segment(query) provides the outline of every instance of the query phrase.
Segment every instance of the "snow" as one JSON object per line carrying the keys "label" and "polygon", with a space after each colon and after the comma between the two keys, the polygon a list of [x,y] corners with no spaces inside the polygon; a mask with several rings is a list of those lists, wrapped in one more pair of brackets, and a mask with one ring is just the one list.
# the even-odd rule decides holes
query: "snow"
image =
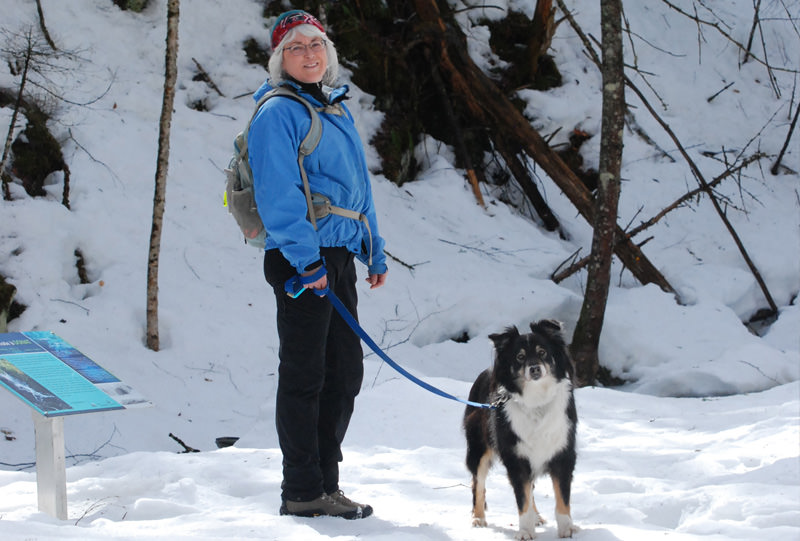
{"label": "snow", "polygon": [[[61,104],[51,128],[63,143],[71,172],[70,211],[60,205],[63,177],[52,175],[47,198],[31,199],[13,184],[14,201],[1,201],[0,270],[16,287],[26,311],[8,325],[11,331],[52,330],[152,401],[152,408],[65,417],[69,519],[62,522],[37,510],[33,425],[29,407],[0,390],[0,487],[0,539],[302,539],[483,540],[512,538],[518,523],[512,492],[500,466],[488,476],[488,529],[471,528],[469,478],[461,429],[462,406],[417,387],[367,352],[364,383],[345,444],[341,483],[347,495],[374,506],[376,515],[363,521],[279,517],[280,458],[273,423],[278,348],[272,294],[261,277],[261,255],[240,242],[237,228],[220,203],[231,140],[252,111],[248,96],[266,77],[261,68],[247,64],[240,45],[248,36],[267,42],[260,2],[193,0],[181,3],[178,93],[175,104],[159,280],[160,352],[144,347],[146,269],[163,75],[166,2],[157,0],[142,14],[119,11],[110,1],[42,1],[48,27],[57,44],[82,53],[60,86],[72,102],[98,101],[84,107]],[[761,151],[774,156],[717,186],[731,220],[780,309],[778,319],[755,335],[741,323],[766,305],[763,294],[706,197],[690,201],[635,239],[646,254],[676,288],[677,297],[638,282],[616,264],[600,348],[602,363],[626,385],[577,389],[579,458],[572,493],[572,515],[584,541],[671,539],[800,539],[800,202],[796,172],[772,176],[767,172],[785,139],[796,103],[796,74],[774,70],[779,98],[762,63],[743,60],[735,46],[710,26],[698,26],[660,2],[626,2],[625,13],[633,31],[626,54],[646,75],[629,73],[674,131],[709,182],[738,157]],[[369,333],[399,364],[446,392],[465,398],[473,378],[492,363],[488,334],[545,317],[563,320],[569,338],[578,316],[585,273],[555,285],[548,276],[578,248],[587,253],[592,232],[552,182],[538,171],[540,187],[564,226],[564,240],[500,202],[500,190],[484,193],[489,208],[479,209],[450,149],[429,138],[416,149],[426,168],[417,181],[398,187],[376,172],[374,190],[382,233],[392,256],[388,284],[372,292],[361,283],[360,320]],[[600,123],[600,77],[566,22],[558,28],[552,49],[566,84],[548,92],[520,91],[535,126],[559,144],[575,126],[595,134],[582,148],[588,166],[596,165]],[[698,185],[674,145],[629,91],[636,121],[674,161],[626,130],[620,224],[637,225]],[[761,2],[762,28],[773,66],[797,70],[797,33],[786,20],[800,5],[793,0]],[[494,63],[479,16],[498,18],[506,6],[529,12],[531,2],[499,0],[490,9],[461,11],[473,58]],[[697,13],[745,44],[752,22],[752,2],[733,0]],[[365,142],[381,123],[371,96],[352,86],[351,106]],[[16,31],[37,23],[34,2],[2,0],[2,28]],[[534,492],[547,524],[538,529],[540,539],[556,539],[553,490],[544,479]],[[600,36],[597,2],[576,7],[575,17],[588,33]],[[196,80],[193,57],[209,72],[225,98]],[[85,255],[90,284],[80,284],[75,267],[75,248]],[[800,172],[796,133],[783,164]],[[215,437],[238,436],[237,446],[216,450]],[[185,454],[170,433],[203,452]],[[17,84],[2,63],[0,86]],[[368,147],[370,168],[379,169],[378,153]],[[709,103],[706,99],[732,81],[734,85]],[[12,115],[0,108],[3,133]],[[187,107],[204,99],[208,113]],[[673,2],[693,14],[692,1]]]}

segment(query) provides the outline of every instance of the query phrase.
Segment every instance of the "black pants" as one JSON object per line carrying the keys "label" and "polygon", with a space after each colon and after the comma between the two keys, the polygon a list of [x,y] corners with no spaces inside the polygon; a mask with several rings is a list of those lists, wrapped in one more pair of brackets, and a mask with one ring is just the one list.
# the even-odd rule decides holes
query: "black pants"
{"label": "black pants", "polygon": [[[339,489],[339,463],[342,459],[341,446],[353,412],[354,400],[360,389],[363,378],[363,353],[359,338],[335,311],[328,299],[306,291],[294,300],[285,294],[284,283],[297,272],[277,249],[265,252],[264,271],[266,280],[274,289],[277,305],[277,326],[280,344],[279,353],[279,377],[276,406],[276,426],[283,458],[282,496],[284,500],[309,501]],[[344,248],[322,248],[321,253],[325,260],[329,287],[356,318],[357,305],[356,276],[353,255]]]}

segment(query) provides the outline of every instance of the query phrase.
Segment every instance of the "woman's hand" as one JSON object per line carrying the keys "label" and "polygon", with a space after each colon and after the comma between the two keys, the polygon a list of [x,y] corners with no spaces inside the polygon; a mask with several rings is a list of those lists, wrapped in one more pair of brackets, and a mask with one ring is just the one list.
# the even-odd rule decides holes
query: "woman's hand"
{"label": "woman's hand", "polygon": [[[328,283],[327,274],[323,274],[322,276],[315,281],[310,283],[303,283],[307,289],[316,289],[323,290],[328,287]],[[318,271],[319,267],[312,270],[302,273],[303,277],[312,275]]]}
{"label": "woman's hand", "polygon": [[374,289],[382,286],[386,283],[387,273],[383,273],[381,274],[374,274],[367,276],[366,280],[370,285],[370,289]]}

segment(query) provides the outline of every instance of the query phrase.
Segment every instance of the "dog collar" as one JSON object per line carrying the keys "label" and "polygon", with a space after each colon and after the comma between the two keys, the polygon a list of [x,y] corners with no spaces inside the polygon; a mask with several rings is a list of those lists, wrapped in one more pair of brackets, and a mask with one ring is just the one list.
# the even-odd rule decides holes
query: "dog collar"
{"label": "dog collar", "polygon": [[499,408],[511,399],[510,395],[504,387],[501,386],[496,389],[494,396],[490,403],[493,408]]}

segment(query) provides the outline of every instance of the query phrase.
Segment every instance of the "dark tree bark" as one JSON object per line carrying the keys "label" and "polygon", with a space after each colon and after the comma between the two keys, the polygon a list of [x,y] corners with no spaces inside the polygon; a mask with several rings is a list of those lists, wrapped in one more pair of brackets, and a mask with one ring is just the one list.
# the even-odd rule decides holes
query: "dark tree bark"
{"label": "dark tree bark", "polygon": [[177,74],[178,31],[180,0],[167,0],[167,30],[165,64],[165,81],[159,129],[158,150],[153,209],[153,213],[148,260],[146,322],[146,344],[149,349],[159,351],[158,314],[158,274],[161,233],[162,229],[169,156],[170,130]]}
{"label": "dark tree bark", "polygon": [[570,349],[576,368],[576,385],[582,386],[595,384],[599,370],[598,349],[610,283],[610,274],[616,228],[622,154],[625,105],[625,91],[621,20],[621,0],[601,0],[602,62],[603,97],[599,178],[595,203],[592,250],[588,267],[587,285],[580,316],[575,329]]}

